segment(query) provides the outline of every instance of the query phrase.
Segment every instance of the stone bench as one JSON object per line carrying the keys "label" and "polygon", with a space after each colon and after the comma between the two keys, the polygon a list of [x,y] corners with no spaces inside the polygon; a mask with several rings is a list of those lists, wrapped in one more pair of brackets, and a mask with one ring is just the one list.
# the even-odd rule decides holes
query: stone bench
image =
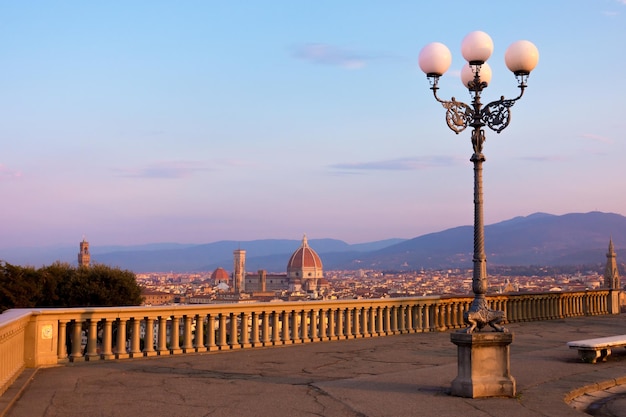
{"label": "stone bench", "polygon": [[567,345],[572,349],[578,349],[579,356],[583,362],[592,363],[596,363],[599,358],[602,361],[606,361],[607,357],[611,354],[611,349],[617,347],[626,347],[626,335],[618,335],[613,336],[582,340],[568,342]]}

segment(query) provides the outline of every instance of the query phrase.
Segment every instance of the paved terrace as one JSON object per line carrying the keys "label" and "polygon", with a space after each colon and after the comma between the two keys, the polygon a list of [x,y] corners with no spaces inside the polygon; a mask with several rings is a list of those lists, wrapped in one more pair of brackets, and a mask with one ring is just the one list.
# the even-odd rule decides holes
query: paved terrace
{"label": "paved terrace", "polygon": [[579,409],[596,401],[601,416],[626,416],[626,383],[626,349],[619,349],[604,363],[592,364],[580,363],[576,352],[565,345],[567,341],[626,333],[626,315],[567,318],[559,320],[509,324],[515,338],[511,348],[511,371],[517,382],[518,396],[513,398],[468,399],[449,396],[449,387],[457,372],[456,347],[450,341],[450,332],[433,332],[265,348],[131,360],[86,362],[26,371],[0,399],[0,416],[14,417],[59,416],[67,417],[104,416],[219,416],[236,417],[259,416],[343,416],[347,417],[410,416],[565,416],[586,415],[565,402],[571,398]]}

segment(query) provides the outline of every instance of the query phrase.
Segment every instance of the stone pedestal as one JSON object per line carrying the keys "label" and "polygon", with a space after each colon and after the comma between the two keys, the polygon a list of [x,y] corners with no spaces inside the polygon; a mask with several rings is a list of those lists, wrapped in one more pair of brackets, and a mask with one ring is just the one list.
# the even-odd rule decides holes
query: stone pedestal
{"label": "stone pedestal", "polygon": [[513,335],[509,333],[494,332],[486,333],[466,333],[456,332],[451,334],[451,340],[458,348],[458,374],[452,383],[451,392],[454,396],[473,398],[502,396],[513,397],[516,393],[516,385],[515,380],[510,374],[510,351],[509,346],[513,340]]}

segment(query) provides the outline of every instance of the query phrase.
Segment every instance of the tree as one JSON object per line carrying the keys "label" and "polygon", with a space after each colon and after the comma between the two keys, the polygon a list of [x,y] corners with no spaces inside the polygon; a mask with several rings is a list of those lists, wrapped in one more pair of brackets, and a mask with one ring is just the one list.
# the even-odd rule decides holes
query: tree
{"label": "tree", "polygon": [[5,262],[0,262],[0,312],[10,308],[21,307],[26,308],[35,306],[37,301],[41,294],[38,284],[37,271],[31,267],[24,268],[19,266],[15,266]]}
{"label": "tree", "polygon": [[0,264],[0,309],[34,307],[124,306],[137,305],[142,303],[141,287],[137,284],[135,274],[130,271],[99,264],[88,267],[75,267],[66,263],[56,262],[50,265],[37,269],[30,267],[25,268],[5,263]]}

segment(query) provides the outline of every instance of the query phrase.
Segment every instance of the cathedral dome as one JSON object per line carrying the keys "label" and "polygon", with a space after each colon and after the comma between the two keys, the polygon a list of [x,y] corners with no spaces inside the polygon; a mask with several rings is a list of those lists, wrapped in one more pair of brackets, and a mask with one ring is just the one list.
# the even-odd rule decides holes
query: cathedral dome
{"label": "cathedral dome", "polygon": [[225,271],[222,267],[218,267],[218,268],[214,270],[211,276],[211,279],[215,282],[227,282],[229,281],[230,277],[227,271]]}
{"label": "cathedral dome", "polygon": [[301,246],[293,253],[289,260],[287,267],[287,273],[289,278],[301,278],[305,279],[312,278],[321,278],[323,274],[323,267],[322,262],[318,254],[313,249],[309,247],[306,235],[303,238]]}

